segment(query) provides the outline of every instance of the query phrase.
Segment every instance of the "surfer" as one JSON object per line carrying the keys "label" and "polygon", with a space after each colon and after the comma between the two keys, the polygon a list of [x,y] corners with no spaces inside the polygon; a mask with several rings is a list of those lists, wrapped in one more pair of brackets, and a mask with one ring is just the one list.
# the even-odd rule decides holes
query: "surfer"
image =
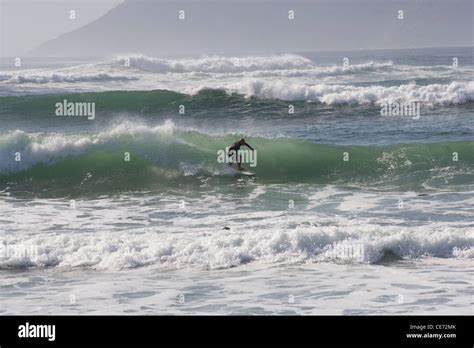
{"label": "surfer", "polygon": [[[239,151],[241,146],[246,146],[252,150],[253,151],[255,150],[247,143],[246,142],[244,138],[242,138],[238,140],[238,141],[233,143],[228,149],[228,155],[229,157],[234,156],[233,158],[234,160],[237,164],[239,170],[241,170],[242,169],[241,164],[241,157],[239,153]],[[230,166],[233,163],[229,163]]]}

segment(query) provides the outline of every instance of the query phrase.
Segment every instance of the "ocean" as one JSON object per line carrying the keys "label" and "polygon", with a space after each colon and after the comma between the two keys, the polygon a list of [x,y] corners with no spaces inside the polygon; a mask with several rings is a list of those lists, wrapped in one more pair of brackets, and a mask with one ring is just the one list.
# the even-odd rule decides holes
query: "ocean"
{"label": "ocean", "polygon": [[[472,314],[474,235],[474,63],[472,47],[341,52],[308,52],[267,55],[160,58],[139,54],[87,59],[25,59],[15,67],[13,58],[0,61],[0,314]],[[256,150],[255,162],[242,164],[256,176],[241,176],[218,159],[218,153],[242,137]]]}

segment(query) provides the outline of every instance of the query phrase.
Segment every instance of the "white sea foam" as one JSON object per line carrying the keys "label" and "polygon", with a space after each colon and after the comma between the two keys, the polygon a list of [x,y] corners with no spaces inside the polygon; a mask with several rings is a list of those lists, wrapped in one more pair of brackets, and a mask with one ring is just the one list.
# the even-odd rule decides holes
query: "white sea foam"
{"label": "white sea foam", "polygon": [[[0,82],[5,88],[0,92],[6,95],[25,92],[26,84],[29,91],[43,93],[46,87],[54,91],[141,90],[163,89],[192,94],[204,89],[220,89],[225,91],[263,98],[291,101],[306,101],[323,103],[329,105],[339,105],[382,104],[388,102],[421,102],[427,105],[457,105],[472,102],[474,94],[474,83],[467,78],[472,75],[472,67],[430,66],[420,66],[398,65],[390,61],[370,61],[347,65],[340,64],[322,65],[300,55],[292,54],[238,57],[208,56],[196,58],[164,59],[135,54],[97,63],[78,65],[60,69],[38,69],[13,71],[0,73]],[[423,85],[409,82],[418,79],[431,79],[451,81],[444,83],[434,83]],[[388,85],[380,81],[394,81],[395,85]]]}
{"label": "white sea foam", "polygon": [[22,71],[24,72],[12,73],[6,73],[0,74],[0,81],[3,82],[20,84],[27,83],[36,84],[61,83],[95,82],[126,81],[136,80],[138,78],[131,76],[119,75],[97,72],[99,73],[63,73],[41,72],[32,72]]}
{"label": "white sea foam", "polygon": [[244,76],[259,78],[257,77],[301,77],[305,78],[312,77],[325,77],[355,74],[380,71],[384,71],[389,68],[393,67],[393,63],[389,61],[389,62],[378,63],[374,62],[370,62],[345,66],[341,65],[321,66],[315,66],[309,69],[296,69],[274,70],[266,70],[254,71],[245,73]]}
{"label": "white sea foam", "polygon": [[263,57],[236,57],[208,56],[200,58],[178,59],[162,59],[138,55],[124,56],[118,57],[118,61],[122,64],[130,62],[130,66],[145,71],[158,73],[179,72],[200,72],[227,73],[247,71],[268,70],[275,70],[301,68],[307,68],[314,65],[309,59],[301,56],[289,54],[279,55]]}
{"label": "white sea foam", "polygon": [[392,67],[394,62],[389,61],[380,63],[371,61],[361,64],[343,65],[317,66],[307,58],[298,55],[290,54],[285,55],[265,56],[236,57],[210,56],[200,58],[188,59],[162,59],[150,57],[142,55],[122,56],[117,59],[122,64],[129,63],[130,66],[147,72],[164,73],[176,73],[193,72],[218,73],[222,74],[235,73],[245,73],[245,75],[258,77],[267,76],[293,77],[306,76],[323,76],[349,74],[381,70]]}
{"label": "white sea foam", "polygon": [[[121,137],[140,135],[142,142],[146,142],[149,137],[153,137],[159,135],[161,140],[164,137],[172,135],[175,129],[174,123],[169,120],[162,125],[151,127],[135,122],[123,122],[113,127],[109,130],[94,134],[85,135],[77,134],[73,135],[59,134],[26,133],[23,131],[17,130],[3,134],[0,138],[0,173],[23,170],[31,167],[36,164],[41,163],[47,165],[70,156],[76,156],[87,152],[93,149],[103,148],[109,146],[113,146],[115,142],[120,141]],[[19,153],[21,157],[19,161],[15,160],[15,153]]]}
{"label": "white sea foam", "polygon": [[[402,314],[472,315],[472,300],[469,288],[472,280],[471,267],[463,261],[454,259],[419,260],[415,268],[410,261],[395,267],[381,267],[372,265],[324,263],[301,265],[280,265],[250,264],[244,267],[216,271],[184,269],[168,271],[151,267],[118,272],[111,271],[93,272],[52,272],[48,270],[36,270],[33,277],[28,278],[28,297],[23,291],[13,289],[25,287],[25,276],[23,272],[4,272],[2,300],[4,315],[42,315],[47,314],[72,315],[122,315],[126,314],[161,315],[265,315],[398,315]],[[54,290],[45,289],[45,284],[54,283]],[[70,304],[71,294],[76,301]]]}
{"label": "white sea foam", "polygon": [[[314,85],[292,84],[277,80],[271,81],[256,79],[250,79],[223,86],[215,87],[233,93],[238,93],[249,97],[253,96],[261,98],[274,99],[289,101],[301,101],[318,102],[330,105],[383,104],[391,102],[402,102],[406,103],[419,102],[429,105],[455,105],[474,101],[474,82],[453,82],[449,84],[433,84],[422,86],[414,83],[388,87],[376,85],[362,87],[349,85],[340,85],[320,84]],[[202,85],[197,91],[208,87]]]}
{"label": "white sea foam", "polygon": [[6,236],[5,243],[19,249],[37,250],[33,255],[8,255],[0,260],[0,268],[25,266],[44,267],[89,267],[99,269],[119,269],[149,266],[216,268],[226,268],[235,267],[250,262],[280,262],[292,264],[302,262],[330,261],[356,263],[375,263],[381,260],[387,252],[406,258],[417,258],[425,256],[445,258],[473,258],[474,230],[447,228],[435,231],[425,227],[415,227],[405,230],[398,228],[362,223],[354,223],[350,225],[304,227],[279,231],[250,229],[228,232],[222,231],[218,233],[192,233],[183,231],[179,233],[161,233],[157,230],[149,231],[116,233],[72,234],[46,234],[31,236]]}

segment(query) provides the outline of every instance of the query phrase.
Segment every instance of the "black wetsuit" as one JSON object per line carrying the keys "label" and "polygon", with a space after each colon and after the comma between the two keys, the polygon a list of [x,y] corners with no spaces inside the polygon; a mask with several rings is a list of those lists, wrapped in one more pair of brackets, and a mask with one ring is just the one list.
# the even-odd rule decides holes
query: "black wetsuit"
{"label": "black wetsuit", "polygon": [[[236,163],[240,163],[240,156],[237,156],[241,146],[246,146],[250,148],[252,150],[254,150],[251,146],[246,143],[242,144],[241,145],[239,141],[237,141],[230,146],[228,150],[228,156],[234,156],[234,158],[236,161]],[[236,152],[231,152],[234,151]]]}

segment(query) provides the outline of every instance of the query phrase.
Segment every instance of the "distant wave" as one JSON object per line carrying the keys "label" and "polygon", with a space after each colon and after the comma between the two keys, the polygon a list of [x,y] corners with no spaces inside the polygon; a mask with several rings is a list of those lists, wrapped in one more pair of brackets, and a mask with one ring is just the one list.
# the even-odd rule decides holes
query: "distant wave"
{"label": "distant wave", "polygon": [[[371,85],[363,86],[332,84],[299,84],[276,79],[262,79],[249,78],[223,84],[214,83],[210,84],[205,81],[201,84],[179,87],[177,91],[168,90],[88,92],[90,99],[105,102],[101,110],[116,109],[119,104],[124,110],[139,110],[168,105],[173,102],[181,101],[207,103],[210,109],[226,102],[226,97],[240,96],[247,98],[253,97],[269,101],[273,100],[311,102],[334,106],[343,105],[380,105],[391,102],[404,103],[418,102],[426,106],[453,106],[471,103],[474,99],[474,81],[466,82],[455,81],[448,84],[439,84],[419,85],[411,83],[394,86]],[[134,79],[130,77],[93,75],[95,76],[63,77],[19,78],[25,83],[46,83],[51,78],[57,82],[108,81]],[[31,105],[33,114],[45,106],[41,99],[51,99],[51,103],[57,99],[48,95],[39,95],[28,99],[28,103],[39,102]],[[4,98],[3,103],[20,103],[16,99],[8,100]],[[74,94],[69,94],[71,99],[75,99]],[[235,106],[238,100],[233,100]],[[245,104],[245,99],[240,101]]]}
{"label": "distant wave", "polygon": [[273,70],[265,70],[249,72],[244,76],[257,77],[325,77],[360,73],[365,72],[369,72],[382,71],[393,66],[393,62],[376,63],[371,61],[366,63],[349,65],[347,66],[337,65],[314,67],[310,69],[292,69],[275,71]]}
{"label": "distant wave", "polygon": [[214,73],[242,73],[246,72],[251,76],[278,76],[287,77],[310,76],[319,76],[349,74],[365,71],[373,71],[393,66],[392,62],[375,63],[371,61],[366,63],[345,66],[341,65],[323,66],[316,66],[307,58],[298,55],[290,54],[285,55],[244,57],[234,57],[212,56],[190,59],[161,59],[140,55],[122,56],[117,59],[122,64],[128,61],[130,66],[144,71],[158,73],[178,73],[191,72]]}
{"label": "distant wave", "polygon": [[[255,103],[270,110],[279,110],[288,102],[306,102],[337,107],[341,105],[348,105],[364,108],[378,107],[386,102],[397,102],[401,103],[420,102],[422,115],[425,107],[470,105],[474,99],[474,82],[453,82],[449,84],[434,84],[426,85],[406,84],[392,87],[374,85],[362,86],[320,84],[316,85],[293,84],[276,81],[267,81],[256,79],[250,79],[211,88],[206,85],[190,86],[186,88],[187,94],[168,90],[140,90],[70,93],[59,96],[54,94],[30,95],[21,97],[5,96],[0,97],[0,112],[8,114],[20,114],[28,118],[35,119],[41,115],[47,114],[53,116],[54,105],[65,98],[69,101],[84,101],[95,102],[101,105],[100,112],[103,117],[111,117],[118,112],[124,112],[134,114],[154,114],[158,112],[175,112],[175,105],[185,104],[195,110],[213,110],[217,108],[227,108],[231,106],[237,112],[248,108],[248,98],[256,98]],[[370,110],[372,114],[378,110]]]}
{"label": "distant wave", "polygon": [[90,74],[74,73],[61,73],[39,72],[32,73],[24,72],[17,73],[8,73],[0,74],[0,82],[16,83],[20,84],[25,83],[41,84],[52,83],[66,83],[89,82],[123,81],[136,80],[136,77],[129,76],[113,75],[105,73],[94,73]]}
{"label": "distant wave", "polygon": [[201,72],[224,73],[265,70],[276,70],[302,68],[308,68],[313,66],[311,60],[301,56],[289,54],[272,56],[262,57],[233,57],[211,56],[199,58],[187,59],[162,59],[150,57],[142,55],[122,56],[118,58],[119,62],[124,63],[129,58],[130,66],[145,71],[158,73],[179,72]]}
{"label": "distant wave", "polygon": [[[163,59],[137,54],[91,64],[78,65],[58,70],[35,69],[0,73],[0,86],[2,95],[12,95],[30,93],[68,92],[87,91],[93,92],[96,86],[102,90],[130,90],[141,91],[159,89],[185,94],[196,94],[203,90],[218,90],[262,99],[292,101],[305,101],[333,105],[378,105],[390,102],[408,103],[417,101],[426,105],[459,105],[472,102],[474,97],[474,82],[465,80],[472,72],[472,68],[466,67],[394,65],[392,61],[378,62],[371,61],[345,66],[341,64],[320,65],[301,55],[291,54],[238,57],[208,56],[197,58]],[[27,89],[23,84],[30,84]],[[128,62],[131,69],[125,66]]]}
{"label": "distant wave", "polygon": [[374,71],[394,66],[392,62],[377,63],[372,61],[364,63],[345,66],[341,65],[321,66],[316,66],[307,58],[298,55],[290,54],[285,55],[245,57],[232,57],[212,56],[190,59],[162,59],[150,57],[142,55],[122,56],[117,59],[123,65],[127,59],[131,67],[144,71],[156,73],[182,73],[186,72],[217,73],[247,73],[247,76],[276,76],[287,77],[310,76],[323,76],[332,75],[349,74],[366,71]]}
{"label": "distant wave", "polygon": [[250,79],[216,88],[222,89],[230,93],[236,93],[251,97],[289,101],[300,101],[317,102],[329,105],[348,105],[381,104],[391,102],[398,102],[403,103],[418,102],[430,105],[458,105],[474,101],[474,82],[453,82],[449,84],[432,84],[424,86],[409,84],[388,87],[376,85],[364,86],[320,84],[315,85],[293,84],[282,81],[267,81],[255,79]]}

